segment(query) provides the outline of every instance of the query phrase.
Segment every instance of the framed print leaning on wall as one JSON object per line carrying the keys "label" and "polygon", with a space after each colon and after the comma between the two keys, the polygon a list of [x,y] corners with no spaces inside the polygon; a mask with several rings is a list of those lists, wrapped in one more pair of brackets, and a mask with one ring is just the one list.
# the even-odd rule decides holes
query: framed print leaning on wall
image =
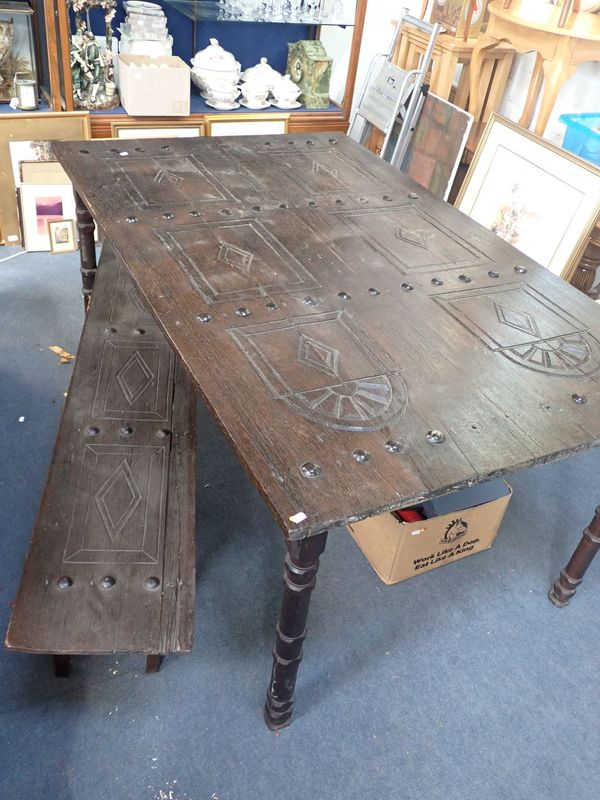
{"label": "framed print leaning on wall", "polygon": [[456,202],[457,208],[553,272],[568,281],[573,275],[600,213],[600,170],[559,147],[495,114],[490,117]]}
{"label": "framed print leaning on wall", "polygon": [[89,112],[72,112],[47,113],[35,112],[31,114],[19,113],[8,113],[0,115],[0,177],[2,184],[0,195],[0,227],[2,234],[2,243],[13,245],[19,244],[21,240],[17,211],[16,189],[14,181],[9,142],[14,141],[21,141],[41,143],[51,140],[79,140],[90,139],[90,129]]}

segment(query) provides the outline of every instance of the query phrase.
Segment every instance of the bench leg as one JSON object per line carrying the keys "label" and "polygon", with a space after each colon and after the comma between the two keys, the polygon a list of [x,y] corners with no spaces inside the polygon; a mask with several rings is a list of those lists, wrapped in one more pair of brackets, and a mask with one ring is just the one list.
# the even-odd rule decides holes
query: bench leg
{"label": "bench leg", "polygon": [[151,654],[146,656],[145,669],[145,673],[155,673],[159,672],[162,659],[162,655],[158,654]]}
{"label": "bench leg", "polygon": [[76,225],[79,237],[80,261],[80,267],[82,279],[82,291],[85,311],[87,312],[90,303],[93,285],[97,269],[94,236],[95,225],[91,215],[82,199],[77,192],[74,192],[76,209]]}
{"label": "bench leg", "polygon": [[294,702],[294,692],[297,675],[302,656],[303,644],[306,634],[306,625],[311,595],[315,586],[320,556],[324,550],[327,538],[327,531],[316,536],[301,540],[288,542],[284,574],[284,590],[279,618],[276,629],[276,640],[273,652],[273,663],[271,679],[267,694],[265,709],[265,721],[270,730],[277,730],[290,724]]}
{"label": "bench leg", "polygon": [[567,606],[571,598],[576,592],[577,588],[581,583],[586,572],[600,548],[600,506],[599,506],[591,523],[585,530],[582,538],[566,567],[562,570],[559,578],[549,592],[549,598],[556,607],[563,607]]}
{"label": "bench leg", "polygon": [[70,656],[67,654],[61,654],[59,655],[53,655],[53,660],[55,677],[60,678],[68,678],[70,674]]}

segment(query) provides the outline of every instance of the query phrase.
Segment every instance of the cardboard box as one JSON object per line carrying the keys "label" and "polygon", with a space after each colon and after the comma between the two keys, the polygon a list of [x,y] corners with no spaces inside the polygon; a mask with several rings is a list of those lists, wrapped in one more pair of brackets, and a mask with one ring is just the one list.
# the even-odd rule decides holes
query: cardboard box
{"label": "cardboard box", "polygon": [[[431,13],[431,23],[439,22],[447,34],[454,37],[463,37],[465,30],[468,12],[474,0],[433,0],[433,5]],[[475,6],[467,38],[475,38],[486,29],[489,16],[487,5],[488,0],[475,0]]]}
{"label": "cardboard box", "polygon": [[[402,523],[392,512],[349,525],[349,532],[384,583],[392,584],[490,548],[497,534],[512,494],[510,486],[503,481],[493,481],[487,484],[447,496],[428,505],[429,513],[445,506],[445,513],[415,523]],[[455,510],[456,503],[461,503],[468,506]],[[472,490],[484,489],[478,494]]]}
{"label": "cardboard box", "polygon": [[180,57],[170,56],[153,57],[137,55],[119,55],[119,88],[121,103],[127,113],[132,116],[186,116],[190,114],[190,102],[191,86],[190,69]]}

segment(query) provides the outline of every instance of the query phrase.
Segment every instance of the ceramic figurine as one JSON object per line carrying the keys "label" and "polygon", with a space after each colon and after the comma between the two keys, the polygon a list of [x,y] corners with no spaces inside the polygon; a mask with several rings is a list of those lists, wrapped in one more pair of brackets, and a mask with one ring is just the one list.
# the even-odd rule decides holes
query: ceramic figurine
{"label": "ceramic figurine", "polygon": [[[70,46],[70,60],[73,84],[74,108],[91,110],[112,108],[120,104],[114,80],[114,71],[112,45],[112,21],[116,13],[116,0],[67,0],[75,15],[76,31]],[[93,33],[88,29],[89,12],[94,9],[100,9],[104,12],[106,48],[100,47]],[[82,17],[83,12],[86,16],[86,22]]]}

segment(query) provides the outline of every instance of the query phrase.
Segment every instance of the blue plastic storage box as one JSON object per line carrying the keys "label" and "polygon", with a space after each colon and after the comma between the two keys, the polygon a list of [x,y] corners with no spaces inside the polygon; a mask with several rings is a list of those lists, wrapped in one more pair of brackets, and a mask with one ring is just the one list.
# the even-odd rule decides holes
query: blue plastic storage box
{"label": "blue plastic storage box", "polygon": [[600,167],[600,112],[595,113],[575,114],[561,114],[558,120],[568,126],[562,144],[563,148]]}

